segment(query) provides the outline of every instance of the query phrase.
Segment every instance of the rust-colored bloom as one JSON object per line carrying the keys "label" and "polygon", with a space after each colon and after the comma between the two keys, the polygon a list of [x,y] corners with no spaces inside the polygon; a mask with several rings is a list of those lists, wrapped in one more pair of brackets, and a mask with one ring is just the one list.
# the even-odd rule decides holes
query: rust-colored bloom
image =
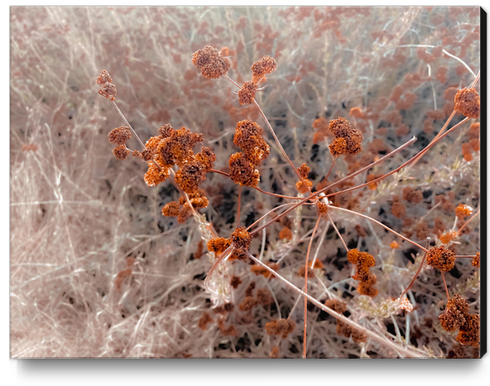
{"label": "rust-colored bloom", "polygon": [[247,104],[251,104],[253,101],[253,97],[254,99],[257,90],[257,86],[254,82],[250,81],[243,84],[243,85],[238,92],[239,101],[241,105]]}
{"label": "rust-colored bloom", "polygon": [[448,249],[444,246],[437,247],[432,247],[429,251],[427,255],[427,263],[431,266],[445,272],[447,272],[454,268],[455,263],[456,259],[454,252]]}
{"label": "rust-colored bloom", "polygon": [[197,68],[201,70],[201,74],[205,77],[209,79],[217,79],[221,77],[226,74],[231,66],[231,62],[226,58],[222,57],[219,52],[215,47],[207,46],[197,51],[193,55],[192,62]]}
{"label": "rust-colored bloom", "polygon": [[480,97],[477,91],[473,88],[464,88],[459,90],[456,94],[454,98],[454,110],[462,114],[466,117],[473,118],[478,118],[480,113]]}

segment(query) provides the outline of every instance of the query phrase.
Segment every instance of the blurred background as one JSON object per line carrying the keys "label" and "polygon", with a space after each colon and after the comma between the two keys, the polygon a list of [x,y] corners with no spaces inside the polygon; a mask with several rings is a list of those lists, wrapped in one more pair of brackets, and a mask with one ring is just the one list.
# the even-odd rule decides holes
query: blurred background
{"label": "blurred background", "polygon": [[[204,144],[218,155],[214,168],[227,171],[229,156],[238,150],[231,140],[238,120],[251,119],[267,128],[254,106],[240,106],[235,87],[225,79],[206,80],[191,63],[192,53],[208,44],[216,47],[233,63],[228,75],[240,84],[251,79],[251,65],[265,54],[275,57],[278,66],[256,98],[296,167],[307,162],[314,187],[324,178],[332,162],[328,148],[329,138],[314,127],[315,119],[345,117],[364,134],[364,150],[360,155],[336,162],[332,181],[368,164],[416,136],[417,142],[373,171],[374,175],[386,173],[405,161],[433,139],[451,113],[455,90],[471,85],[480,69],[480,7],[14,7],[10,8],[10,170],[11,356],[16,358],[61,357],[268,357],[273,346],[280,344],[281,357],[300,357],[302,346],[302,305],[292,316],[299,326],[295,334],[279,344],[265,333],[264,324],[291,311],[297,296],[277,282],[264,283],[277,296],[277,304],[254,311],[247,322],[238,310],[225,321],[236,326],[237,336],[223,336],[215,321],[204,331],[196,324],[212,303],[201,283],[211,265],[209,258],[196,256],[201,233],[192,218],[182,225],[160,213],[164,204],[179,197],[178,191],[167,181],[151,189],[142,181],[147,165],[133,158],[116,160],[106,134],[124,123],[111,103],[97,94],[95,80],[102,69],[109,71],[118,90],[116,102],[144,142],[156,133],[158,128],[167,123],[205,134]],[[479,151],[462,152],[462,143],[467,142],[467,127],[444,140],[406,174],[355,195],[341,195],[334,204],[371,215],[396,230],[424,243],[427,235],[435,239],[454,225],[454,208],[459,202],[479,208]],[[395,255],[389,246],[394,237],[351,216],[336,213],[335,222],[351,247],[366,247],[380,263],[378,303],[400,293],[400,283],[409,283],[418,251],[405,244]],[[446,357],[455,341],[433,326],[446,298],[440,276],[430,270],[413,298],[419,306],[415,332],[410,336],[404,315],[378,328],[407,339],[417,348],[424,346],[435,356]],[[280,273],[301,287],[296,273],[304,258],[307,245],[286,244],[278,235],[280,230],[300,219],[294,230],[300,238],[314,226],[315,210],[305,209],[285,222],[268,227],[261,247],[270,262],[285,256]],[[317,327],[310,332],[309,357],[397,356],[373,342],[371,349],[336,337],[334,320],[312,309]],[[228,238],[236,222],[237,186],[220,175],[209,175],[203,186],[211,202],[203,212],[221,236]],[[343,284],[349,279],[350,267],[335,231],[327,225],[324,248],[319,258],[325,266],[325,282],[353,301],[356,319],[376,312],[357,303],[355,289]],[[261,167],[261,189],[296,196],[295,177],[269,136],[272,154]],[[471,309],[479,310],[479,277],[465,260],[448,279],[451,288],[470,295]],[[248,226],[282,201],[247,189],[243,191],[241,219]],[[424,191],[424,203],[408,206],[405,220],[391,214],[392,197],[408,186]],[[480,249],[478,219],[458,245],[458,254],[471,254]],[[232,296],[238,307],[251,274],[245,263],[239,262],[231,269],[245,282]],[[253,253],[260,253],[262,239],[253,242]],[[312,296],[325,296],[322,287],[312,289]],[[459,356],[472,356],[472,351],[463,348]],[[138,150],[134,137],[127,145]],[[365,172],[355,184],[367,181]],[[130,276],[118,274],[130,268]],[[452,125],[463,118],[457,114]]]}

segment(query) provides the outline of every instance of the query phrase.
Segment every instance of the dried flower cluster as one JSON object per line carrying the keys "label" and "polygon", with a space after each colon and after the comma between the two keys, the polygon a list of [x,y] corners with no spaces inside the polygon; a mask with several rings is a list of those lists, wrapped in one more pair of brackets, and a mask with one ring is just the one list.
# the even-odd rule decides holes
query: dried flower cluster
{"label": "dried flower cluster", "polygon": [[[192,133],[184,127],[178,130],[173,129],[170,125],[165,125],[159,129],[160,135],[150,138],[147,142],[145,152],[142,153],[142,158],[148,157],[153,160],[149,164],[148,172],[145,175],[145,181],[148,186],[154,186],[163,181],[169,173],[172,166],[177,165],[180,167],[175,176],[175,180],[179,187],[186,193],[191,194],[195,193],[199,190],[199,186],[206,178],[206,174],[212,169],[213,163],[216,159],[215,155],[209,147],[202,147],[201,152],[195,155],[192,149],[196,144],[203,141],[203,135]],[[193,205],[196,207],[203,207],[203,201],[197,202],[196,200]],[[196,198],[203,198],[202,191]]]}
{"label": "dried flower cluster", "polygon": [[347,119],[340,117],[329,122],[329,131],[336,137],[329,147],[332,155],[337,156],[344,154],[355,155],[362,151],[362,142],[364,138],[360,130],[353,128]]}
{"label": "dried flower cluster", "polygon": [[222,254],[231,244],[231,240],[221,237],[217,237],[208,241],[207,246],[208,250],[217,254],[218,255]]}
{"label": "dried flower cluster", "polygon": [[99,94],[109,100],[114,101],[116,96],[117,96],[117,90],[114,84],[111,83],[112,79],[110,75],[106,70],[102,70],[100,74],[98,76],[96,82],[100,87],[98,91]]}
{"label": "dried flower cluster", "polygon": [[279,237],[280,239],[284,239],[289,241],[292,240],[293,236],[293,234],[290,228],[286,227],[284,227],[279,233]]}
{"label": "dried flower cluster", "polygon": [[279,320],[274,320],[266,324],[265,328],[268,335],[278,336],[279,334],[284,340],[292,332],[294,331],[295,326],[295,322],[289,319],[277,319]]}
{"label": "dried flower cluster", "polygon": [[118,145],[118,146],[113,149],[114,156],[118,159],[126,159],[130,152],[126,147],[126,143],[131,137],[131,133],[130,128],[126,126],[121,127],[115,128],[110,132],[108,136],[109,142]]}
{"label": "dried flower cluster", "polygon": [[267,55],[254,63],[251,68],[252,70],[253,79],[252,81],[257,84],[264,80],[265,80],[265,75],[270,73],[276,70],[277,66],[275,59]]}
{"label": "dried flower cluster", "polygon": [[235,229],[230,238],[228,239],[221,237],[216,237],[208,241],[207,247],[209,251],[214,252],[219,255],[222,254],[233,242],[233,252],[231,256],[230,255],[230,260],[245,260],[247,257],[247,253],[250,247],[251,241],[251,237],[249,233],[244,227],[240,227]]}
{"label": "dried flower cluster", "polygon": [[370,273],[370,268],[375,266],[375,258],[370,254],[366,252],[361,252],[356,249],[350,249],[347,255],[348,261],[356,265],[356,271],[352,278],[360,282],[360,283],[357,289],[360,294],[369,296],[374,297],[378,294],[378,290],[373,287],[377,282],[376,275]]}
{"label": "dried flower cluster", "polygon": [[313,184],[309,179],[308,181],[308,176],[310,169],[306,164],[303,164],[297,169],[303,181],[299,181],[296,183],[296,187],[300,193],[307,193],[311,188]]}
{"label": "dried flower cluster", "polygon": [[403,190],[403,199],[411,203],[417,204],[423,201],[423,193],[419,190],[414,189],[410,187],[405,187]]}
{"label": "dried flower cluster", "polygon": [[473,258],[472,261],[472,266],[478,268],[480,268],[480,252],[477,252]]}
{"label": "dried flower cluster", "polygon": [[461,204],[458,205],[455,210],[456,216],[461,220],[462,220],[466,217],[472,214],[473,211],[471,207],[467,205],[465,205],[461,203]]}
{"label": "dried flower cluster", "polygon": [[459,332],[456,338],[457,341],[463,345],[467,345],[475,347],[479,347],[480,337],[480,316],[469,314],[469,306],[466,300],[461,297],[460,295],[456,294],[453,299],[449,299],[444,313],[439,316],[439,318],[441,325],[446,331],[451,332],[459,328]]}
{"label": "dried flower cluster", "polygon": [[257,86],[254,82],[250,81],[243,84],[243,85],[238,92],[239,102],[241,105],[248,104],[252,104],[254,98],[257,91]]}
{"label": "dried flower cluster", "polygon": [[464,88],[459,90],[456,94],[454,98],[454,110],[462,114],[466,117],[473,118],[478,118],[480,114],[480,97],[477,91],[473,88]]}
{"label": "dried flower cluster", "polygon": [[231,155],[229,160],[230,172],[230,176],[232,180],[241,185],[252,187],[256,187],[260,179],[260,173],[256,167],[270,155],[270,148],[263,138],[263,129],[256,123],[249,120],[243,120],[238,123],[235,131],[234,144],[244,151],[236,153]]}
{"label": "dried flower cluster", "polygon": [[251,241],[251,237],[248,231],[244,227],[240,227],[235,229],[231,236],[231,240],[234,246],[234,251],[230,259],[234,259],[245,260],[247,257],[247,253],[250,248]]}
{"label": "dried flower cluster", "polygon": [[448,244],[449,243],[453,240],[457,238],[458,233],[454,231],[450,231],[443,234],[439,237],[440,241],[444,244]]}
{"label": "dried flower cluster", "polygon": [[432,247],[427,254],[427,263],[431,266],[445,272],[447,272],[454,268],[455,263],[456,259],[454,252],[442,245],[438,247]]}
{"label": "dried flower cluster", "polygon": [[194,66],[201,70],[201,74],[205,77],[209,79],[217,79],[221,77],[226,74],[231,66],[230,60],[221,56],[219,50],[211,46],[207,46],[199,50],[194,53],[192,58],[192,62]]}
{"label": "dried flower cluster", "polygon": [[167,217],[178,217],[178,223],[184,223],[192,214],[191,204],[194,209],[200,209],[208,207],[209,202],[203,190],[198,190],[188,195],[189,201],[188,203],[184,197],[180,197],[178,202],[172,201],[168,203],[164,206],[162,210],[162,214]]}

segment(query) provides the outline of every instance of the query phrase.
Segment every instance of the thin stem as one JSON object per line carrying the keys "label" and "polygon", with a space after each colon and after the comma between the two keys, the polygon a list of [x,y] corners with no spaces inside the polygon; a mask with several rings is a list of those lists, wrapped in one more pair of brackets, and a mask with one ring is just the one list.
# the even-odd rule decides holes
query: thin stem
{"label": "thin stem", "polygon": [[342,237],[329,213],[327,213],[328,216],[330,221],[331,221],[334,228],[336,232],[343,244],[346,250],[346,252],[349,252],[349,250],[343,238]]}
{"label": "thin stem", "polygon": [[243,186],[239,185],[238,199],[238,203],[237,216],[237,223],[236,228],[240,227],[239,226],[240,220],[240,213],[241,195],[242,187]]}
{"label": "thin stem", "polygon": [[253,187],[257,190],[262,193],[272,196],[280,198],[289,199],[301,200],[304,198],[302,197],[298,197],[288,196],[272,193],[265,191],[257,187]]}
{"label": "thin stem", "polygon": [[408,286],[399,297],[401,299],[410,289],[416,280],[421,271],[425,261],[426,260],[427,252],[426,252],[417,271],[412,280]]}
{"label": "thin stem", "polygon": [[457,60],[461,63],[462,63],[465,68],[476,78],[477,78],[477,76],[473,71],[463,60],[459,58],[454,55],[450,54],[450,53],[443,49],[442,52],[448,56]]}
{"label": "thin stem", "polygon": [[144,144],[136,132],[131,125],[122,112],[119,108],[115,101],[112,101],[118,112],[123,119],[131,130],[142,147],[142,148],[146,148]]}
{"label": "thin stem", "polygon": [[[260,188],[256,187],[254,187],[254,188],[262,193],[280,198],[288,199],[292,199],[301,200],[302,198],[303,197],[298,197],[288,196],[277,194],[265,191]],[[219,170],[213,169],[212,169],[209,171],[223,175],[227,177],[230,177],[230,174],[227,173]]]}
{"label": "thin stem", "polygon": [[267,270],[277,278],[299,294],[303,295],[305,297],[316,306],[337,319],[363,332],[380,343],[385,345],[396,351],[403,353],[409,357],[422,358],[422,355],[406,349],[399,347],[391,341],[384,337],[379,336],[371,331],[363,327],[357,323],[349,319],[343,315],[336,312],[332,309],[326,306],[311,296],[310,296],[273,270],[267,265],[256,258],[248,252],[247,253],[248,257],[254,261],[254,262]]}
{"label": "thin stem", "polygon": [[460,235],[462,230],[466,227],[468,223],[472,221],[480,212],[480,210],[478,210],[469,220],[464,223],[458,231],[458,236]]}
{"label": "thin stem", "polygon": [[238,83],[233,80],[227,75],[225,73],[224,77],[234,84],[236,87],[241,88],[241,87]]}
{"label": "thin stem", "polygon": [[339,157],[335,157],[330,167],[326,176],[320,184],[320,185],[326,182],[332,170],[335,163],[338,158]]}
{"label": "thin stem", "polygon": [[391,232],[399,237],[420,248],[426,252],[428,252],[428,250],[424,247],[417,243],[407,238],[388,227],[380,222],[370,217],[360,213],[346,209],[338,207],[333,206],[329,206],[329,208],[333,208],[334,209],[343,211],[362,217],[374,222]]}
{"label": "thin stem", "polygon": [[[305,285],[304,289],[306,295],[307,293],[308,268],[309,256],[316,231],[321,219],[320,215],[317,220],[308,246],[305,264]],[[304,304],[304,326],[303,349],[303,359],[306,359],[307,337],[307,300],[305,297]]]}
{"label": "thin stem", "polygon": [[311,265],[313,267],[316,261],[321,247],[325,238],[325,236],[329,226],[329,222],[328,221],[323,232],[321,235],[320,240],[318,245],[313,259]]}
{"label": "thin stem", "polygon": [[213,169],[212,169],[209,171],[216,173],[221,174],[227,177],[230,177],[230,174],[227,173],[219,170]]}
{"label": "thin stem", "polygon": [[444,275],[444,273],[445,272],[441,271],[441,275],[444,283],[445,289],[445,290],[447,297],[447,298],[449,302],[450,298],[446,282]]}
{"label": "thin stem", "polygon": [[[431,142],[431,143],[437,140],[438,137],[440,137],[447,127],[454,116],[455,116],[456,112],[454,109],[451,114],[441,129],[435,137]],[[419,155],[417,155],[414,161],[409,168],[412,168],[425,153],[427,150],[424,151],[419,153]]]}
{"label": "thin stem", "polygon": [[[250,229],[251,228],[257,224],[263,219],[270,214],[277,210],[286,206],[296,205],[293,203],[286,203],[288,204],[283,204],[274,208],[270,210],[260,218],[248,227],[246,230],[249,231]],[[261,227],[261,229],[265,228],[266,227]],[[312,204],[306,204],[309,205],[314,205]],[[254,231],[253,233],[258,233]]]}
{"label": "thin stem", "polygon": [[286,153],[275,133],[267,118],[258,104],[254,98],[253,100],[254,104],[255,104],[266,123],[278,146],[282,155],[288,162],[302,183],[307,187],[311,194],[311,188],[307,185],[305,180],[301,175],[297,169],[296,169],[291,160]]}
{"label": "thin stem", "polygon": [[479,81],[480,75],[480,71],[479,71],[475,79],[470,87],[470,88],[474,88],[475,87],[477,82]]}

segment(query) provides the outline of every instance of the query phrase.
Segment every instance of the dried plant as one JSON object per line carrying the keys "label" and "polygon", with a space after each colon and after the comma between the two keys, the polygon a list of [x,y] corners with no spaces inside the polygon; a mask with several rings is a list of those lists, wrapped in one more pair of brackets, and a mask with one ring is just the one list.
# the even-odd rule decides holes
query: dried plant
{"label": "dried plant", "polygon": [[[93,329],[94,335],[68,351],[55,344],[56,356],[160,357],[352,357],[394,357],[405,358],[478,356],[480,331],[479,268],[479,122],[479,14],[476,9],[436,8],[328,8],[273,8],[251,21],[239,7],[235,32],[220,27],[225,15],[211,9],[190,38],[179,26],[192,25],[197,14],[170,8],[155,14],[167,23],[154,27],[168,39],[163,44],[165,65],[157,64],[140,44],[140,35],[129,40],[138,54],[127,54],[126,63],[104,51],[90,66],[100,96],[90,112],[78,112],[77,140],[83,141],[82,127],[91,127],[91,153],[96,148],[109,169],[102,176],[78,174],[87,151],[60,172],[51,130],[61,124],[53,118],[47,125],[49,134],[36,130],[24,137],[40,148],[28,147],[22,137],[16,133],[12,151],[19,151],[29,171],[46,162],[40,171],[55,194],[57,209],[53,244],[70,245],[67,260],[49,258],[49,247],[38,260],[21,248],[19,231],[13,230],[13,267],[20,269],[12,274],[13,319],[22,319],[22,312],[43,315],[56,304],[51,320],[60,320],[64,339],[71,339],[76,328]],[[12,186],[14,225],[26,216],[32,225],[24,237],[41,239],[50,228],[44,214],[34,228],[35,215],[22,209],[29,196],[40,201],[41,183],[22,193],[27,177]],[[28,320],[13,326],[13,357],[49,356],[48,347],[41,345],[29,352]],[[26,63],[13,78],[13,106],[21,106],[26,94],[33,98],[35,93],[22,78],[29,72]],[[42,282],[44,276],[59,300],[45,300],[24,311],[27,295]],[[74,214],[65,202],[87,202],[105,215]],[[97,47],[117,51],[122,42],[97,35]],[[121,20],[142,13],[155,18],[143,8],[116,13]],[[75,236],[75,226],[91,229],[88,242]],[[67,191],[54,176],[61,175],[77,189]],[[56,269],[35,272],[38,263],[55,265]],[[109,161],[110,145],[98,143],[106,135],[116,158]],[[59,286],[59,270],[69,278],[69,284]],[[30,123],[44,114],[40,106],[33,111]],[[101,181],[95,193],[85,188],[97,179]],[[15,27],[25,11],[12,13]],[[51,92],[67,85],[62,86],[55,76]],[[111,225],[106,228],[98,223],[106,215]],[[419,29],[417,40],[409,33],[413,25]],[[17,48],[13,52],[14,61],[22,58]],[[87,91],[80,100],[94,100]],[[94,70],[101,62],[107,70]],[[26,263],[34,273],[23,272]],[[12,132],[18,128],[14,115]],[[17,158],[12,167],[20,170]],[[437,34],[423,25],[433,26]]]}

